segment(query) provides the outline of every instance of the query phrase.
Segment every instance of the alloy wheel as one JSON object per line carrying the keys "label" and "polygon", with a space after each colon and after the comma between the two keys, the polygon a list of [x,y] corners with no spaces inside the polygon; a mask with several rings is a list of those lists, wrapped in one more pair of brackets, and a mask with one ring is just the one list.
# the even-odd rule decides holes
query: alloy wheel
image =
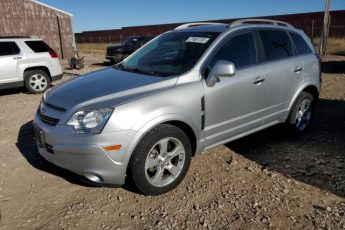
{"label": "alloy wheel", "polygon": [[185,149],[182,143],[178,139],[171,137],[167,137],[155,143],[148,154],[145,164],[145,171],[146,177],[151,184],[156,187],[162,187],[166,186],[174,181],[178,177],[182,170],[185,163]]}
{"label": "alloy wheel", "polygon": [[312,109],[312,102],[308,99],[304,99],[298,107],[296,115],[296,128],[301,131],[305,129],[309,124],[311,119]]}
{"label": "alloy wheel", "polygon": [[40,74],[35,74],[30,77],[29,82],[31,88],[37,91],[43,91],[47,88],[48,84],[46,77]]}

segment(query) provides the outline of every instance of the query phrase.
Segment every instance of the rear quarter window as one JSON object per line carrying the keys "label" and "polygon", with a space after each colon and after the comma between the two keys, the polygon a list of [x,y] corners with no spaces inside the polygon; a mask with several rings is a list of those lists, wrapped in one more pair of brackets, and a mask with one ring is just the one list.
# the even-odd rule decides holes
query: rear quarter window
{"label": "rear quarter window", "polygon": [[263,31],[259,31],[263,45],[265,56],[266,61],[276,60],[293,56],[293,50],[292,46],[291,41],[286,31],[282,30],[261,30]]}
{"label": "rear quarter window", "polygon": [[36,53],[50,52],[54,50],[50,48],[47,44],[42,41],[26,41],[25,43]]}
{"label": "rear quarter window", "polygon": [[297,50],[297,53],[301,55],[304,54],[312,53],[312,51],[308,44],[306,42],[304,38],[300,35],[296,33],[290,32],[290,35],[294,43]]}
{"label": "rear quarter window", "polygon": [[15,42],[0,42],[0,56],[4,56],[15,55],[20,53],[20,49],[19,48]]}

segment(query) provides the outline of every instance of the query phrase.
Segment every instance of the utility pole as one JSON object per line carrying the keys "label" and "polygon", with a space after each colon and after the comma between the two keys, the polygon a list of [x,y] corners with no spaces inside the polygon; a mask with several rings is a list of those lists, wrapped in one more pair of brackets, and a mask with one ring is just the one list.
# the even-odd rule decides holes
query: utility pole
{"label": "utility pole", "polygon": [[329,19],[330,1],[332,0],[326,0],[325,10],[323,24],[322,34],[320,38],[320,55],[323,56],[325,54],[327,42],[328,35],[329,29]]}

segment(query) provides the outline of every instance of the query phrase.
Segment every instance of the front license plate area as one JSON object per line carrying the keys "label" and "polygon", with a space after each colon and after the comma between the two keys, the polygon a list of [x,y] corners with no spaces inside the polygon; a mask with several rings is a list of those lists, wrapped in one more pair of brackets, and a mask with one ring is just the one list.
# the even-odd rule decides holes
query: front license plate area
{"label": "front license plate area", "polygon": [[45,147],[45,134],[43,130],[38,128],[39,127],[34,126],[34,138],[37,142],[40,148],[41,146],[41,148]]}

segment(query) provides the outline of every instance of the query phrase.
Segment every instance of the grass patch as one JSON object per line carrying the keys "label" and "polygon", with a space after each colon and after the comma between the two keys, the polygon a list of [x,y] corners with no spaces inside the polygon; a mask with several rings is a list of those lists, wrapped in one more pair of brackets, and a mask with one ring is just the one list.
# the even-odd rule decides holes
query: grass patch
{"label": "grass patch", "polygon": [[80,53],[91,54],[100,54],[105,55],[107,46],[111,45],[115,45],[114,44],[104,43],[78,43],[77,46],[78,50]]}
{"label": "grass patch", "polygon": [[[327,50],[327,54],[330,55],[338,55],[345,56],[345,38],[329,38],[328,41]],[[319,50],[319,48],[320,38],[315,38],[313,41],[314,44],[317,51]]]}

